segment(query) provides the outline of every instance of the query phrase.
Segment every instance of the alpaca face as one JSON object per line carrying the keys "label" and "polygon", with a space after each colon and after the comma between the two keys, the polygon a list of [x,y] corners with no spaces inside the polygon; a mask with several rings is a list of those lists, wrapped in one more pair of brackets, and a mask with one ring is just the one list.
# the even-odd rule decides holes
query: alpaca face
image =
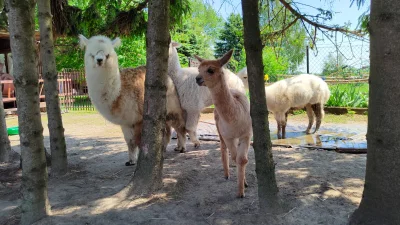
{"label": "alpaca face", "polygon": [[79,35],[81,47],[86,47],[85,56],[85,66],[95,68],[99,67],[100,68],[106,68],[112,65],[116,65],[115,62],[117,59],[117,55],[114,49],[119,46],[121,42],[119,37],[112,41],[108,38],[103,36],[97,36],[91,37],[88,41],[83,35]]}
{"label": "alpaca face", "polygon": [[228,52],[223,56],[219,59],[215,60],[206,60],[199,57],[195,55],[195,57],[199,60],[200,64],[198,68],[199,72],[199,74],[196,78],[196,83],[200,86],[206,86],[210,88],[213,88],[216,84],[220,82],[221,78],[223,75],[222,67],[229,61],[232,55],[233,51],[234,50],[231,50]]}

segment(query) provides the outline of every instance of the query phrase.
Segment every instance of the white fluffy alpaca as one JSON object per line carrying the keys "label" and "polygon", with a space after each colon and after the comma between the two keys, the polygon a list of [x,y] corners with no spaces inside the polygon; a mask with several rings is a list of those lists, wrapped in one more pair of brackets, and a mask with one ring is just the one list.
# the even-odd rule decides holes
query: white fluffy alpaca
{"label": "white fluffy alpaca", "polygon": [[[310,130],[314,122],[314,112],[316,119],[316,125],[314,133],[320,128],[321,122],[324,116],[324,105],[328,100],[330,96],[330,91],[328,85],[320,77],[309,74],[302,74],[276,82],[265,88],[268,110],[273,113],[278,125],[278,138],[285,138],[285,131],[287,120],[287,114],[290,108],[302,108],[306,107],[307,114],[309,119],[309,123],[305,133],[310,133]],[[280,134],[282,131],[282,137]]]}
{"label": "white fluffy alpaca", "polygon": [[[101,115],[114,124],[120,125],[124,135],[125,140],[128,146],[129,154],[129,160],[125,165],[131,165],[136,163],[138,155],[138,147],[140,143],[142,125],[144,98],[144,85],[146,70],[144,66],[120,70],[118,66],[118,58],[114,48],[118,47],[121,43],[119,37],[112,41],[108,38],[103,36],[95,36],[88,39],[82,35],[79,35],[81,48],[86,47],[85,56],[85,72],[87,81],[89,96],[92,102]],[[168,78],[167,85],[167,119],[170,118],[167,122],[167,133],[165,139],[167,145],[169,141],[171,133],[170,126],[174,127],[178,135],[178,146],[176,150],[184,152],[186,139],[182,111],[172,79]]]}
{"label": "white fluffy alpaca", "polygon": [[[309,119],[309,123],[305,133],[309,133],[314,122],[314,113],[316,118],[316,126],[314,132],[317,132],[320,127],[324,114],[323,106],[329,99],[330,95],[330,91],[327,83],[317,76],[310,74],[301,74],[296,76],[273,83],[265,88],[268,110],[273,113],[276,120],[278,130],[277,132],[278,138],[285,138],[286,131],[285,131],[287,120],[288,112],[290,108],[306,108],[307,114]],[[247,68],[243,68],[238,74],[247,88],[248,86],[248,79]]]}
{"label": "white fluffy alpaca", "polygon": [[[168,70],[168,74],[172,79],[177,89],[182,109],[185,111],[186,117],[186,129],[189,134],[191,140],[197,148],[200,144],[197,138],[197,127],[201,111],[206,107],[213,105],[211,94],[208,88],[204,87],[198,86],[195,79],[199,72],[197,67],[181,68],[178,55],[176,48],[180,46],[180,44],[175,42],[171,42],[169,51]],[[240,78],[229,70],[224,68],[224,74],[227,78],[226,80],[230,88],[238,90],[243,93],[245,93],[244,85]]]}

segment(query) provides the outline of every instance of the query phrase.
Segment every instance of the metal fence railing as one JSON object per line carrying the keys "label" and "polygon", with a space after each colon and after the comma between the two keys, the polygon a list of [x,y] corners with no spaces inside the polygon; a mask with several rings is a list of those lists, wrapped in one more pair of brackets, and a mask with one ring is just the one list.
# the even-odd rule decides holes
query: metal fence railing
{"label": "metal fence railing", "polygon": [[74,110],[87,110],[91,111],[94,110],[94,106],[92,104],[88,95],[88,92],[85,75],[83,70],[63,69],[58,76],[59,81],[65,81],[63,82],[59,82],[59,92],[60,102],[62,110],[67,110],[65,111]]}

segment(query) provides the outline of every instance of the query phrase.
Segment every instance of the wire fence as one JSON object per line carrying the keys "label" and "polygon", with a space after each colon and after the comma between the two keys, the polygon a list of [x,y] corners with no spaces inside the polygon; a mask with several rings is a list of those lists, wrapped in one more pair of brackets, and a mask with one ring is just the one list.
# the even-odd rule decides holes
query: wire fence
{"label": "wire fence", "polygon": [[305,59],[298,69],[302,73],[307,73],[319,75],[327,78],[338,79],[365,79],[369,77],[369,70],[370,66],[369,61],[369,44],[360,42],[362,44],[353,45],[349,44],[345,45],[328,46],[321,45],[313,49],[307,46]]}

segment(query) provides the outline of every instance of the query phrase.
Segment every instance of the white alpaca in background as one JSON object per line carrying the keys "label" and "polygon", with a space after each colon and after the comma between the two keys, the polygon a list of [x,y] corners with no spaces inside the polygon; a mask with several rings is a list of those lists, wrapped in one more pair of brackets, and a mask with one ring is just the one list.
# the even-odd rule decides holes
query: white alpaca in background
{"label": "white alpaca in background", "polygon": [[[201,111],[205,108],[211,106],[213,103],[210,91],[205,87],[198,86],[195,79],[199,72],[197,67],[181,68],[178,54],[176,48],[180,46],[180,44],[175,42],[171,42],[169,51],[168,70],[168,74],[172,79],[176,87],[178,93],[181,106],[186,116],[186,129],[189,134],[191,140],[197,148],[200,144],[200,143],[197,137],[197,127]],[[229,88],[235,89],[243,93],[245,93],[244,85],[240,78],[230,71],[230,70],[223,68],[224,72],[224,76],[226,76],[226,81]]]}
{"label": "white alpaca in background", "polygon": [[[88,39],[82,35],[79,35],[81,48],[86,47],[85,56],[85,72],[87,80],[88,90],[91,101],[102,116],[114,124],[120,125],[124,135],[125,140],[128,146],[129,154],[129,160],[126,165],[132,165],[137,162],[138,154],[138,147],[140,144],[142,126],[145,88],[144,85],[146,70],[145,66],[120,70],[118,66],[118,57],[114,49],[121,44],[119,37],[112,41],[108,38],[103,36],[95,36]],[[185,126],[181,108],[175,88],[171,79],[167,79],[167,133],[164,139],[165,146],[170,142],[171,128],[172,125],[178,134],[178,147],[174,150],[185,151],[185,143],[186,139],[185,132]]]}
{"label": "white alpaca in background", "polygon": [[[286,128],[288,112],[290,108],[305,108],[309,119],[309,123],[305,133],[309,134],[314,122],[314,113],[316,118],[316,125],[314,133],[319,130],[324,114],[324,105],[329,100],[330,94],[329,88],[326,82],[316,75],[308,74],[301,74],[282,80],[278,81],[266,87],[265,88],[268,111],[272,112],[277,122],[277,136],[284,139],[286,135]],[[242,80],[246,87],[248,87],[248,80],[247,67],[238,72],[238,75]]]}

